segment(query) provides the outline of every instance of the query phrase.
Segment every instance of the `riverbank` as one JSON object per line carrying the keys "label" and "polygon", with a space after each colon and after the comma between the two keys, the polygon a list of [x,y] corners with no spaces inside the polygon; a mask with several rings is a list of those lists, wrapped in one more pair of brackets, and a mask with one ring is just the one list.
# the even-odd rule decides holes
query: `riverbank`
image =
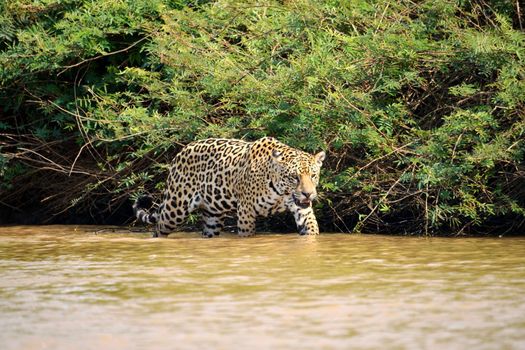
{"label": "riverbank", "polygon": [[[212,136],[253,140],[270,135],[289,145],[311,153],[326,151],[316,207],[322,230],[346,232],[385,232],[420,235],[470,235],[525,231],[525,34],[519,2],[430,0],[414,2],[382,1],[315,1],[251,3],[232,1],[110,0],[40,1],[14,0],[0,6],[0,196],[0,223],[129,223],[131,199],[146,191],[160,199],[170,161],[185,144]],[[286,229],[286,220],[270,229]]]}

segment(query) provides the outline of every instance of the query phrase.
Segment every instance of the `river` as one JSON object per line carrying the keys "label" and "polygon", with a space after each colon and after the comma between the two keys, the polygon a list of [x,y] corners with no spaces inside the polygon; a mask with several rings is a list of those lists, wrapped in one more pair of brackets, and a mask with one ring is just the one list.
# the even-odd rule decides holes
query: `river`
{"label": "river", "polygon": [[423,238],[370,235],[324,234],[308,237],[291,234],[262,234],[249,238],[240,238],[230,233],[213,239],[202,239],[198,233],[176,233],[165,239],[150,239],[149,234],[92,227],[64,226],[0,227],[0,349],[379,349],[525,349],[525,238]]}

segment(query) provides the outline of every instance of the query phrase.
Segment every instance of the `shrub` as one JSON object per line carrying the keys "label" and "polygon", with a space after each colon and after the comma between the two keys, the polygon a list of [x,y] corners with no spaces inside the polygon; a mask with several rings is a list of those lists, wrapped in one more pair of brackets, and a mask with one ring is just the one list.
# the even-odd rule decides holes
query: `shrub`
{"label": "shrub", "polygon": [[0,29],[0,96],[3,106],[0,170],[4,205],[26,211],[25,200],[36,193],[46,214],[66,213],[55,220],[64,220],[64,215],[93,213],[97,222],[129,203],[127,198],[141,191],[160,192],[168,163],[181,146],[193,140],[208,137],[233,137],[251,140],[269,134],[293,146],[312,152],[325,148],[329,155],[321,185],[322,198],[317,207],[325,230],[433,234],[518,231],[525,223],[524,137],[525,123],[525,37],[516,4],[496,1],[470,2],[437,0],[418,2],[320,1],[268,2],[139,0],[135,1],[16,0],[4,5],[0,17],[5,26]]}

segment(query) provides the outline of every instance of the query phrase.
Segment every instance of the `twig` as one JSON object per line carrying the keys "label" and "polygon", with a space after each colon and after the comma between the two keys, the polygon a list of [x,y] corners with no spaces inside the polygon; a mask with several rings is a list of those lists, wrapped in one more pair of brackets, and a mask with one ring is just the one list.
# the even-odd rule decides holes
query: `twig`
{"label": "twig", "polygon": [[[66,174],[71,174],[65,167],[59,164],[39,153],[33,150],[25,148],[18,148],[26,153],[30,153],[35,155],[41,158],[45,161],[35,159],[25,156],[25,158],[22,154],[10,153],[6,154],[14,159],[14,158],[25,160],[34,163],[38,164],[42,164],[43,166],[37,169],[42,170],[47,169]],[[78,174],[82,174],[97,177],[97,175],[84,171],[80,171],[76,170],[78,171],[73,171],[73,173]]]}
{"label": "twig", "polygon": [[23,212],[20,208],[13,206],[5,202],[0,200],[0,205],[2,205],[10,208],[14,210],[19,212]]}
{"label": "twig", "polygon": [[425,195],[425,227],[424,225],[425,231],[425,236],[428,236],[429,222],[428,206],[429,192],[429,184],[427,180]]}
{"label": "twig", "polygon": [[332,205],[328,202],[327,203],[328,205],[332,211],[336,216],[339,221],[342,222],[345,228],[347,233],[351,233],[351,231],[346,224],[343,218],[341,218],[341,217]]}
{"label": "twig", "polygon": [[367,168],[374,163],[380,160],[388,157],[393,154],[398,152],[403,149],[413,144],[416,141],[413,141],[399,147],[384,155],[379,157],[372,160],[368,163],[358,169],[349,179],[350,180],[357,176],[362,170]]}
{"label": "twig", "polygon": [[137,45],[150,37],[147,35],[125,48],[115,51],[107,53],[94,57],[89,58],[75,64],[67,66],[65,66],[63,70],[58,73],[57,72],[57,76],[61,75],[61,74],[70,69],[81,65],[87,62],[89,62],[102,58],[120,53],[125,52]]}
{"label": "twig", "polygon": [[407,168],[399,177],[395,182],[381,198],[371,211],[364,219],[359,221],[359,222],[354,229],[354,231],[361,228],[364,223],[370,218],[370,216],[374,214],[377,209],[385,200],[389,195],[391,192],[399,183],[404,174],[409,170]]}
{"label": "twig", "polygon": [[374,34],[378,32],[383,20],[387,10],[388,10],[388,9],[390,5],[390,3],[387,3],[387,5],[385,7],[378,24],[374,32]]}
{"label": "twig", "polygon": [[450,161],[452,165],[456,155],[456,151],[459,144],[464,134],[464,132],[462,132],[458,137],[455,143],[452,153]]}
{"label": "twig", "polygon": [[84,148],[90,146],[92,142],[92,140],[90,140],[82,146],[76,156],[71,166],[69,171],[68,176],[71,176],[72,173],[77,161],[81,154]]}
{"label": "twig", "polygon": [[520,5],[519,4],[519,0],[516,0],[516,6],[518,21],[520,29],[523,30],[521,15]]}

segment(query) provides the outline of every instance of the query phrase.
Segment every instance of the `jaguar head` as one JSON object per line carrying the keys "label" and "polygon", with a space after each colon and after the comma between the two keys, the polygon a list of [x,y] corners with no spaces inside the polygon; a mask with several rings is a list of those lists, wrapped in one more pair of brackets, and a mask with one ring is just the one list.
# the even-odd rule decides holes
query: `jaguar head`
{"label": "jaguar head", "polygon": [[278,186],[283,194],[290,195],[297,206],[304,208],[310,207],[312,202],[317,196],[316,186],[318,185],[321,166],[325,158],[325,152],[320,152],[315,155],[293,149],[287,150],[276,149],[272,151],[272,158],[277,170],[278,175]]}

